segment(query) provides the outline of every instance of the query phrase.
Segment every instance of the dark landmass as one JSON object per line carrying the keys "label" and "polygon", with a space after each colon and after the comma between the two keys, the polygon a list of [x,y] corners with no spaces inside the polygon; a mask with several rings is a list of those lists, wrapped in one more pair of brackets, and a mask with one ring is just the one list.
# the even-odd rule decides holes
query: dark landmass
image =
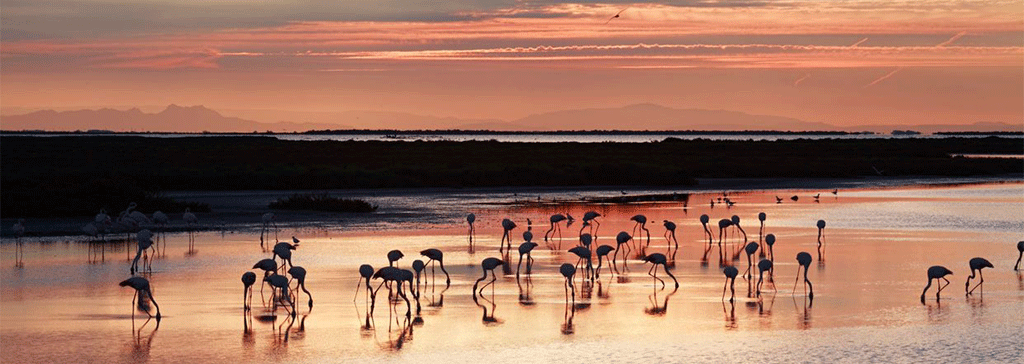
{"label": "dark landmass", "polygon": [[683,140],[672,138],[654,143],[502,143],[490,141],[457,142],[287,141],[266,137],[226,137],[156,138],[121,136],[81,136],[33,137],[4,135],[0,140],[0,214],[13,217],[92,216],[101,208],[119,212],[127,203],[122,197],[171,190],[317,190],[363,188],[529,186],[681,186],[694,185],[697,178],[854,178],[866,176],[972,176],[1021,175],[1024,167],[1015,159],[951,157],[955,154],[1024,154],[1024,147],[1019,138],[845,139],[757,141]]}
{"label": "dark landmass", "polygon": [[1007,136],[1024,136],[1024,131],[996,131],[992,132],[978,131],[962,131],[958,132],[954,131],[946,131],[942,132],[936,132],[935,135],[948,135],[952,136],[961,135],[972,135],[970,136],[979,135]]}
{"label": "dark landmass", "polygon": [[286,198],[275,200],[268,205],[269,209],[288,210],[322,211],[331,212],[346,212],[363,213],[376,211],[378,207],[362,200],[333,197],[326,193],[313,193],[309,194],[294,194]]}

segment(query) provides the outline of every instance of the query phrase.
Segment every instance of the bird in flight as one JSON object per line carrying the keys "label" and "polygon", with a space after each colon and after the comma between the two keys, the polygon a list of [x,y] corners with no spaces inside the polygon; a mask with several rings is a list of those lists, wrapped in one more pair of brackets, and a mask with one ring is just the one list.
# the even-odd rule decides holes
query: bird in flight
{"label": "bird in flight", "polygon": [[610,21],[614,19],[619,18],[621,13],[628,9],[628,7],[626,8],[624,8],[618,12],[613,16],[608,19],[604,24],[608,24]]}

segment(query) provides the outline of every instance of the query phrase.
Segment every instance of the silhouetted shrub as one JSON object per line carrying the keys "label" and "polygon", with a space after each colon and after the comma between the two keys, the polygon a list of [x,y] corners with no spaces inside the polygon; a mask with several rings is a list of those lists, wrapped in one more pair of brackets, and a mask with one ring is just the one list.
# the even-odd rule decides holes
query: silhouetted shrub
{"label": "silhouetted shrub", "polygon": [[273,209],[288,210],[304,210],[334,212],[348,212],[361,213],[374,212],[378,207],[371,204],[365,201],[356,199],[345,199],[331,196],[326,193],[318,194],[294,194],[287,198],[275,200],[269,204],[269,208]]}

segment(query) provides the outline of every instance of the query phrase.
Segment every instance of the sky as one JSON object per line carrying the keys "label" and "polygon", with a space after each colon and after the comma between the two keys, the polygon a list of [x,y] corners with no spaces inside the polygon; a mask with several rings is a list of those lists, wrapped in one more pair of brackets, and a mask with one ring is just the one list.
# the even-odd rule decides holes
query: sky
{"label": "sky", "polygon": [[122,107],[164,105],[203,105],[215,109],[256,109],[298,111],[395,111],[426,115],[510,120],[548,111],[652,103],[678,108],[718,109],[784,116],[838,125],[1000,122],[1024,124],[1024,0],[787,0],[775,1],[695,0],[632,2],[470,0],[466,1],[162,0],[4,0],[0,20],[0,105],[5,109]]}

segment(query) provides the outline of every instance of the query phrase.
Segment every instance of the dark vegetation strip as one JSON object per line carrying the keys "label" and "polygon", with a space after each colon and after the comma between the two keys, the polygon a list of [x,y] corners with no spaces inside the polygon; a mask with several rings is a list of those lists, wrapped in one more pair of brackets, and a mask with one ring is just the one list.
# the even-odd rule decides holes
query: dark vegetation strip
{"label": "dark vegetation strip", "polygon": [[968,176],[1024,174],[1020,160],[1007,159],[950,157],[954,154],[1024,154],[1024,146],[1018,138],[866,139],[811,139],[767,141],[681,140],[672,138],[655,143],[504,143],[489,141],[450,142],[314,141],[285,141],[270,137],[224,137],[156,138],[123,136],[51,137],[3,136],[0,140],[0,212],[4,216],[87,216],[106,206],[109,211],[120,211],[127,201],[110,201],[117,196],[151,194],[166,190],[327,189],[364,188],[427,187],[634,185],[665,186],[694,184],[696,178],[846,178],[876,175],[875,167],[887,176]]}
{"label": "dark vegetation strip", "polygon": [[376,211],[378,207],[362,200],[333,197],[326,193],[312,193],[310,194],[294,194],[288,197],[271,202],[268,207],[272,209],[285,210],[303,210],[314,211],[363,213]]}

